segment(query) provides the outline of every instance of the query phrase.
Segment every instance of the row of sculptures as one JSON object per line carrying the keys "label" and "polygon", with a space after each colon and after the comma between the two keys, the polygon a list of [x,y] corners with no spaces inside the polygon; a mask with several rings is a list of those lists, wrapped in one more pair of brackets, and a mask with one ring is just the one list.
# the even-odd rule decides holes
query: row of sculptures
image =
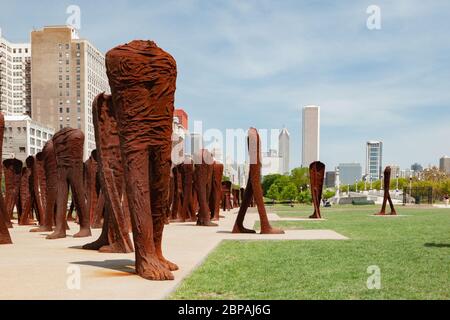
{"label": "row of sculptures", "polygon": [[[245,190],[233,190],[228,183],[222,184],[223,165],[214,161],[210,152],[203,150],[174,167],[171,159],[174,105],[177,74],[177,67],[174,58],[151,41],[133,41],[109,51],[106,56],[106,68],[112,95],[102,93],[95,98],[92,108],[95,136],[97,149],[85,164],[83,160],[84,133],[80,130],[69,128],[62,129],[47,142],[41,153],[27,159],[25,165],[15,159],[7,159],[0,168],[5,174],[6,192],[5,199],[0,193],[0,244],[11,243],[10,231],[13,208],[17,206],[19,224],[25,225],[33,223],[33,211],[39,224],[32,232],[50,232],[47,239],[57,239],[65,237],[72,214],[67,212],[69,189],[72,195],[71,211],[76,210],[80,230],[73,237],[81,238],[91,236],[91,226],[103,228],[100,237],[94,242],[84,245],[84,249],[115,253],[135,252],[136,273],[141,277],[152,280],[171,280],[178,266],[164,257],[162,250],[163,227],[171,221],[196,221],[199,226],[216,226],[219,219],[220,208],[227,210],[239,206],[239,211],[232,233],[256,233],[244,227],[244,219],[249,207],[256,204],[261,222],[261,234],[279,234],[284,232],[271,226],[265,209],[261,181],[261,146],[259,134],[254,127],[248,130],[248,149],[250,162],[249,177]],[[313,200],[315,211],[312,218],[320,218],[320,205],[325,167],[321,162],[310,165]],[[4,118],[0,115],[0,136],[4,130]]]}

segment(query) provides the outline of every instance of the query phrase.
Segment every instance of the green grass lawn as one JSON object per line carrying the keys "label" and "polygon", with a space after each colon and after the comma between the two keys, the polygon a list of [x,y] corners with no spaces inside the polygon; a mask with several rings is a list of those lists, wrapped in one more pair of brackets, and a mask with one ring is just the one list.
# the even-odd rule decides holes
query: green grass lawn
{"label": "green grass lawn", "polygon": [[[287,229],[331,229],[351,239],[344,241],[225,241],[208,258],[205,263],[183,282],[179,288],[170,298],[175,299],[450,299],[450,210],[442,209],[410,208],[398,207],[398,213],[405,217],[387,218],[368,216],[379,210],[379,206],[341,206],[332,208],[323,208],[323,215],[326,221],[285,221],[272,224]],[[284,217],[305,217],[311,214],[312,208],[307,206],[299,206],[291,208],[285,205],[267,209]],[[366,283],[369,276],[367,268],[374,265],[379,267],[381,272],[381,289],[369,290]]]}

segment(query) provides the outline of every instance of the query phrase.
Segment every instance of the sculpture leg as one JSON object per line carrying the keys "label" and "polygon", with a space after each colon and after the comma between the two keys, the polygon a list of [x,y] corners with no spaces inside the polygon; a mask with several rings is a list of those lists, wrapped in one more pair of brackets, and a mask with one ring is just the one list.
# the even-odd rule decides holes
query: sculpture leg
{"label": "sculpture leg", "polygon": [[68,178],[71,185],[72,194],[75,204],[78,215],[80,226],[80,231],[73,236],[76,238],[87,237],[91,236],[90,221],[89,213],[86,207],[85,195],[83,181],[83,164],[70,169]]}
{"label": "sculpture leg", "polygon": [[93,229],[101,229],[102,227],[102,219],[104,220],[103,216],[105,211],[105,196],[102,189],[97,197],[96,195],[95,203],[95,207],[93,215],[92,226]]}
{"label": "sculpture leg", "polygon": [[55,211],[57,196],[57,188],[54,184],[58,181],[52,181],[53,184],[49,184],[46,189],[46,193],[45,200],[46,198],[45,213],[44,220],[41,226],[37,228],[31,229],[30,232],[49,232],[53,231],[53,228],[55,216]]}
{"label": "sculpture leg", "polygon": [[57,177],[57,193],[56,206],[55,225],[56,223],[55,231],[51,234],[47,236],[47,239],[57,239],[66,237],[66,218],[69,187],[67,180],[67,168],[58,168],[57,171],[58,172]]}
{"label": "sculpture leg", "polygon": [[[151,210],[153,222],[153,227],[154,235],[153,235],[156,254],[161,264],[171,271],[175,271],[179,269],[177,265],[165,259],[162,250],[162,239],[163,235],[165,210],[167,201],[168,189],[170,185],[171,150],[168,146],[152,147],[151,158],[153,160],[150,165],[150,176]],[[177,183],[178,185],[180,181],[179,178]]]}
{"label": "sculpture leg", "polygon": [[128,203],[130,210],[135,248],[136,266],[136,273],[143,278],[151,280],[174,280],[174,275],[159,261],[156,251],[154,240],[153,220],[152,218],[150,201],[149,172],[149,151],[145,149],[127,152],[125,144],[125,148],[122,147],[122,158],[125,165],[125,177]]}
{"label": "sculpture leg", "polygon": [[394,205],[391,198],[390,194],[388,192],[388,199],[391,211],[390,215],[397,215],[397,213],[394,207]]}
{"label": "sculpture leg", "polygon": [[201,164],[196,166],[196,186],[199,204],[199,210],[197,224],[199,226],[203,226],[214,227],[219,226],[211,221],[211,216],[209,210],[209,204],[208,206],[209,199],[208,190],[209,192],[208,178],[209,174],[208,169],[208,164]]}
{"label": "sculpture leg", "polygon": [[381,210],[377,215],[385,215],[386,213],[386,207],[388,199],[388,195],[386,194],[386,190],[384,193],[383,202]]}
{"label": "sculpture leg", "polygon": [[245,216],[249,207],[251,204],[253,196],[252,184],[248,183],[246,188],[244,192],[244,196],[242,202],[232,233],[256,233],[256,230],[246,229],[243,224],[244,222]]}
{"label": "sculpture leg", "polygon": [[257,171],[255,175],[250,172],[250,176],[253,193],[253,197],[255,201],[258,211],[260,219],[261,229],[261,234],[284,234],[283,230],[277,228],[273,228],[270,224],[266,211],[264,203],[263,194],[263,189],[262,189],[260,176]]}

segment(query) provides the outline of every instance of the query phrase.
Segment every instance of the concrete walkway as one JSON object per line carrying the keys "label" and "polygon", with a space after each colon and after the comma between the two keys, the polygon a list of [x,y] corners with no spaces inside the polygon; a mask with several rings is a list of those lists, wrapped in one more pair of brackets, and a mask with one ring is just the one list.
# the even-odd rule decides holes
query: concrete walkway
{"label": "concrete walkway", "polygon": [[[104,254],[93,251],[80,250],[80,246],[96,239],[101,230],[94,230],[92,238],[76,239],[71,236],[78,230],[78,226],[71,224],[68,238],[53,241],[45,240],[45,234],[29,233],[30,227],[15,226],[11,231],[14,245],[0,246],[0,299],[56,299],[60,300],[83,299],[93,300],[100,299],[164,299],[198,266],[205,260],[209,253],[213,250],[224,240],[343,240],[348,239],[332,230],[288,230],[285,235],[234,235],[230,233],[236,217],[236,211],[225,214],[226,218],[221,220],[220,227],[210,228],[198,227],[191,223],[171,225],[165,228],[164,243],[166,257],[179,265],[180,270],[174,273],[176,281],[156,282],[144,280],[134,274],[134,254]],[[252,227],[259,216],[253,212],[246,216],[246,226]],[[271,220],[277,220],[277,215],[270,214]],[[79,287],[76,279],[80,279]]]}

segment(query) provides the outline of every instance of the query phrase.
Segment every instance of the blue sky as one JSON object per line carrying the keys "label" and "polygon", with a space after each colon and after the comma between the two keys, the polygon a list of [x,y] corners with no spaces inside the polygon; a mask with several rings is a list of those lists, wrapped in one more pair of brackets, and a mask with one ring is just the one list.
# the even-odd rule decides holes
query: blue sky
{"label": "blue sky", "polygon": [[[439,157],[450,152],[450,2],[402,0],[390,1],[286,1],[243,0],[117,1],[20,1],[0,0],[0,26],[6,39],[19,42],[28,41],[31,29],[54,24],[64,24],[67,18],[66,9],[71,3],[81,7],[81,36],[88,39],[103,52],[119,44],[135,39],[152,39],[177,59],[179,74],[176,104],[188,112],[191,120],[203,120],[205,128],[281,128],[284,124],[291,133],[291,167],[299,166],[301,159],[301,107],[312,103],[322,107],[321,159],[330,169],[342,162],[365,162],[365,141],[381,139],[384,143],[384,164],[395,163],[407,168],[416,161],[425,166],[438,163]],[[366,28],[367,7],[374,4],[381,8],[381,30],[370,30]]]}

